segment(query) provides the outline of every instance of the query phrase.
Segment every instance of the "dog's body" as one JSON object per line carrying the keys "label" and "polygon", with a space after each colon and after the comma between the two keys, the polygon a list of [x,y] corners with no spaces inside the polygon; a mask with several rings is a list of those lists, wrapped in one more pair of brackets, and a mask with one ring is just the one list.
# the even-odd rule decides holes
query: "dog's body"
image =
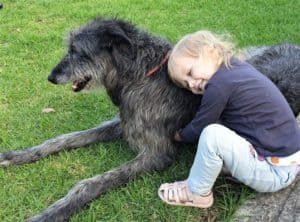
{"label": "dog's body", "polygon": [[[56,202],[38,215],[30,219],[30,221],[61,221],[66,220],[73,214],[85,206],[91,201],[112,188],[117,187],[126,183],[142,172],[165,169],[174,159],[178,145],[172,139],[174,132],[188,123],[193,117],[201,101],[200,97],[175,86],[168,77],[166,64],[161,65],[153,76],[145,75],[151,70],[161,63],[171,48],[170,44],[164,40],[137,29],[133,25],[119,20],[98,18],[70,35],[69,52],[54,69],[48,79],[54,84],[62,84],[73,81],[73,91],[80,91],[96,85],[104,85],[114,104],[119,107],[120,116],[99,126],[89,130],[63,135],[32,148],[0,154],[0,165],[22,164],[32,162],[63,149],[69,149],[84,146],[98,142],[111,141],[123,137],[138,153],[134,159],[117,168],[92,178],[81,181],[64,197]],[[300,50],[298,46],[287,44],[272,47],[256,48],[248,51],[249,61],[251,63],[275,82],[286,97],[296,116],[300,110],[300,104],[296,98],[300,98]],[[290,82],[289,87],[286,86],[283,82]]]}

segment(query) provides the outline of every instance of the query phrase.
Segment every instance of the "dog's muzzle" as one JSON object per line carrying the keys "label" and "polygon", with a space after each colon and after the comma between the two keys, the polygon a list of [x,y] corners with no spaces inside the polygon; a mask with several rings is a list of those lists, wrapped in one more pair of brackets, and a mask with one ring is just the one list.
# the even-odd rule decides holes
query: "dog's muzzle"
{"label": "dog's muzzle", "polygon": [[58,84],[57,79],[53,76],[55,75],[50,74],[48,77],[48,81],[54,84]]}

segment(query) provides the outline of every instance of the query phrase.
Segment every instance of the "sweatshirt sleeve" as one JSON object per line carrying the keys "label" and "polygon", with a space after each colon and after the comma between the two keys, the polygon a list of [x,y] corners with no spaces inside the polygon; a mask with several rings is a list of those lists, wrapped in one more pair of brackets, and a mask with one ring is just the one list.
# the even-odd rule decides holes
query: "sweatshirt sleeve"
{"label": "sweatshirt sleeve", "polygon": [[219,120],[222,113],[226,106],[228,100],[228,96],[220,91],[218,87],[211,85],[212,86],[207,86],[206,90],[202,98],[201,104],[195,116],[191,122],[187,125],[179,132],[182,140],[182,142],[194,143],[197,142],[203,129],[210,124],[215,123]]}

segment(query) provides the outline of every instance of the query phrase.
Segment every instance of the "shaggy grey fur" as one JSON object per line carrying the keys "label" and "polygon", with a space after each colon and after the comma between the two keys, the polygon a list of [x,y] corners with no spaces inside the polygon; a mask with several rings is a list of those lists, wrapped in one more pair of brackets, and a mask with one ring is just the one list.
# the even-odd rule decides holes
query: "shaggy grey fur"
{"label": "shaggy grey fur", "polygon": [[290,44],[282,44],[269,47],[260,47],[255,50],[255,49],[248,50],[248,55],[250,55],[248,62],[254,65],[258,70],[264,74],[271,80],[275,83],[287,100],[296,117],[300,111],[300,101],[299,97],[300,93],[300,47],[296,45]]}
{"label": "shaggy grey fur", "polygon": [[[28,163],[64,149],[70,149],[84,146],[98,142],[109,141],[123,137],[137,153],[137,157],[121,166],[99,175],[79,182],[68,194],[28,221],[64,221],[96,198],[113,188],[123,185],[141,173],[164,169],[174,160],[178,144],[172,140],[175,131],[188,123],[192,119],[201,101],[198,97],[188,91],[177,87],[171,82],[167,74],[167,64],[163,65],[154,76],[146,77],[147,72],[160,63],[172,46],[167,41],[140,30],[127,22],[114,19],[98,18],[70,34],[68,51],[65,56],[49,75],[48,80],[55,84],[64,84],[68,82],[73,82],[73,90],[77,91],[103,85],[115,105],[119,107],[120,116],[97,127],[90,130],[63,135],[32,148],[0,154],[0,165],[11,165]],[[300,86],[299,67],[288,67],[289,59],[300,55],[300,50],[294,45],[287,44],[271,48],[267,47],[254,57],[250,57],[250,61],[260,69],[267,72],[268,76],[277,75],[280,82],[289,79]],[[282,56],[286,63],[285,73],[276,74],[277,67],[269,64]],[[276,50],[280,47],[288,49],[289,55],[279,53],[275,55],[265,52],[269,50]],[[297,104],[290,104],[295,114],[299,112],[299,103]],[[266,63],[262,64],[255,57],[261,57]],[[271,60],[264,59],[264,56],[269,57],[273,56]],[[286,98],[295,103],[296,99]],[[295,96],[300,97],[299,90]],[[295,71],[292,75],[288,73]],[[266,71],[264,67],[269,67]]]}

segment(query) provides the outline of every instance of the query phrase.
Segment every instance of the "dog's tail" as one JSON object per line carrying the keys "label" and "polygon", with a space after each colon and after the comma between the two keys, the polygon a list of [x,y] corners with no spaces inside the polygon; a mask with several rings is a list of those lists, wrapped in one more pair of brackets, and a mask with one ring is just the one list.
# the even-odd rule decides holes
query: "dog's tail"
{"label": "dog's tail", "polygon": [[141,173],[153,170],[160,170],[164,168],[171,163],[172,159],[167,156],[169,155],[163,155],[160,153],[159,155],[155,155],[144,152],[139,154],[136,158],[115,169],[108,171],[101,175],[96,176],[79,182],[73,189],[71,189],[67,195],[61,199],[57,201],[39,214],[27,220],[31,222],[42,222],[49,221],[53,222],[66,221],[70,216],[84,207],[90,202],[101,195],[110,190],[116,188],[125,184]]}

